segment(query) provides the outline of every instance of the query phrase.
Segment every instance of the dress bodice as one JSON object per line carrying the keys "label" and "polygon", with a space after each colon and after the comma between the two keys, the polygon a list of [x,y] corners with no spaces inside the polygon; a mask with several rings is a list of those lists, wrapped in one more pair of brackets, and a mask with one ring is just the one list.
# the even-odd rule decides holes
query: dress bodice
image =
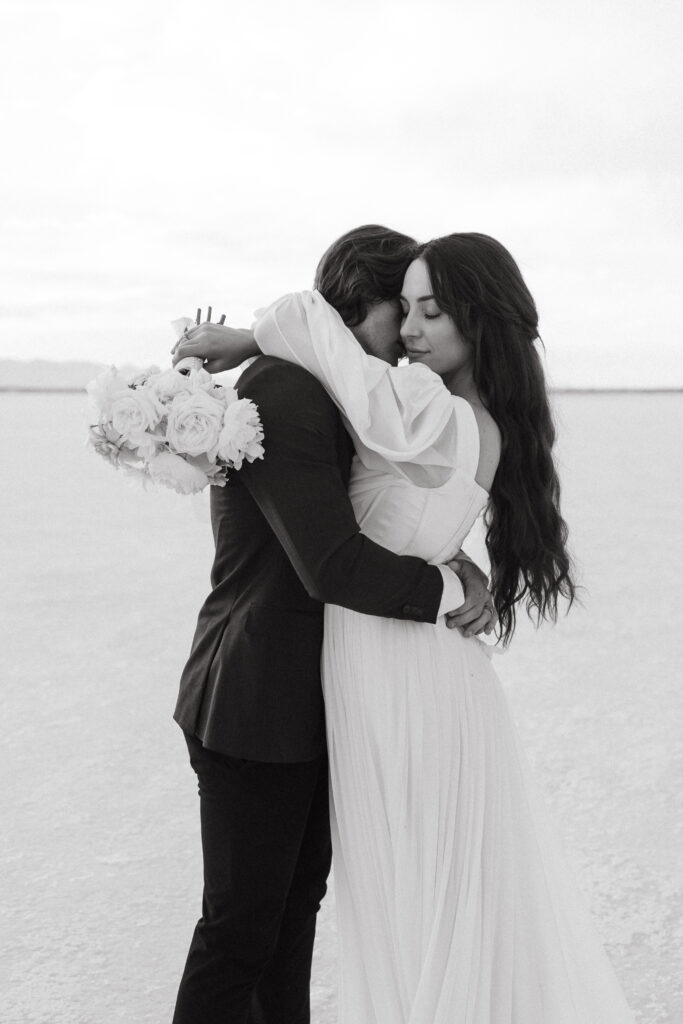
{"label": "dress bodice", "polygon": [[377,460],[354,456],[349,493],[362,532],[371,539],[396,553],[414,555],[434,563],[442,563],[458,551],[477,518],[486,505],[489,494],[474,480],[479,456],[479,439],[477,423],[471,406],[463,399],[453,397],[453,405],[457,428],[454,451],[455,469],[445,483],[437,487],[421,487],[389,468],[383,471]]}

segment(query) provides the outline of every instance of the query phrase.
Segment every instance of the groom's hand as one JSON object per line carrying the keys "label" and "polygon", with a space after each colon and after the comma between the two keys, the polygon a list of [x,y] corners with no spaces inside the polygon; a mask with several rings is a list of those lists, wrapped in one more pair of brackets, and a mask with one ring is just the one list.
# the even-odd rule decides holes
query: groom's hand
{"label": "groom's hand", "polygon": [[446,564],[459,576],[465,595],[465,602],[457,609],[447,614],[446,619],[448,628],[457,628],[467,637],[484,632],[488,635],[493,631],[497,622],[497,618],[491,593],[488,588],[488,578],[476,564],[466,559],[455,559]]}
{"label": "groom's hand", "polygon": [[203,359],[203,368],[212,374],[236,368],[247,359],[260,353],[250,330],[233,328],[227,325],[204,322],[188,331],[176,344],[172,350],[174,367],[181,359],[188,357],[197,357]]}

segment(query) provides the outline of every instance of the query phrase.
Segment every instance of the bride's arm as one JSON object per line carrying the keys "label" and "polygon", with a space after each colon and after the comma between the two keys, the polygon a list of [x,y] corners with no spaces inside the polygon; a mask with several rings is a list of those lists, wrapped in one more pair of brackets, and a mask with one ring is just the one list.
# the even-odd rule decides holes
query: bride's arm
{"label": "bride's arm", "polygon": [[449,471],[452,467],[453,417],[452,397],[439,377],[425,366],[396,367],[365,352],[339,315],[316,290],[285,296],[267,309],[254,325],[254,337],[261,351],[298,364],[313,374],[323,384],[361,443],[390,461],[440,467]]}
{"label": "bride's arm", "polygon": [[[318,346],[325,341],[309,328],[303,301],[304,293],[293,293],[278,300],[260,314],[252,329],[234,328],[226,324],[201,323],[187,331],[173,348],[173,366],[186,357],[198,357],[204,361],[204,368],[213,373],[234,369],[247,359],[260,354],[276,356],[308,370],[330,389],[334,387],[334,375],[318,356]],[[340,320],[341,336],[339,346],[342,351],[349,343],[358,353],[350,352],[346,363],[357,361],[362,353],[360,346]]]}
{"label": "bride's arm", "polygon": [[320,381],[343,415],[355,441],[400,467],[403,472],[421,486],[436,486],[444,483],[452,471],[455,430],[452,397],[439,377],[425,366],[395,367],[365,352],[339,315],[317,291],[294,293],[279,299],[260,315],[251,332],[208,323],[199,325],[176,347],[174,363],[187,356],[201,356],[205,361],[205,368],[213,372],[233,368],[259,352],[284,359],[309,371]]}

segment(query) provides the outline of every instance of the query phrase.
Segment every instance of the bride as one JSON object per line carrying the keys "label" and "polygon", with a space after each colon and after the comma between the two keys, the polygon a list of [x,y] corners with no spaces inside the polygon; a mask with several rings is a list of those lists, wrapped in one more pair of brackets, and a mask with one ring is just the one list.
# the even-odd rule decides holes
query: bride
{"label": "bride", "polygon": [[[325,607],[323,673],[330,765],[334,862],[341,953],[340,1024],[624,1024],[634,1021],[537,793],[486,645],[442,626],[363,615],[334,605]],[[575,597],[552,451],[554,434],[542,368],[535,345],[538,335],[536,306],[511,255],[498,242],[482,234],[453,234],[418,247],[402,288],[402,340],[410,366],[393,367],[365,353],[332,307],[316,291],[285,296],[261,315],[252,332],[226,330],[226,343],[234,352],[233,365],[258,351],[298,363],[319,378],[340,409],[356,449],[349,492],[362,532],[385,547],[439,564],[459,549],[479,514],[485,509],[493,591],[503,644],[510,642],[520,605],[539,618],[556,618],[559,599]],[[434,390],[434,373],[444,386]]]}

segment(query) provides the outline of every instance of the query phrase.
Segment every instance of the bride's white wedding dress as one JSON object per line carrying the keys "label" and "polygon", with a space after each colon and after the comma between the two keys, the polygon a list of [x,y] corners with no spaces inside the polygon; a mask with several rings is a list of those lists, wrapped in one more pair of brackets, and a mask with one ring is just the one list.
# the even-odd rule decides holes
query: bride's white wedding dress
{"label": "bride's white wedding dress", "polygon": [[[485,644],[444,626],[380,618],[326,606],[323,669],[331,779],[334,865],[341,959],[339,1024],[632,1024],[633,1018],[545,813]],[[302,364],[319,378],[340,407],[357,447],[349,492],[362,532],[387,548],[441,564],[457,551],[487,501],[487,493],[475,482],[480,438],[471,405],[449,394],[437,376],[423,366],[393,368],[364,354],[335,312],[314,292],[287,297],[272,306],[257,323],[256,336],[263,351]]]}

